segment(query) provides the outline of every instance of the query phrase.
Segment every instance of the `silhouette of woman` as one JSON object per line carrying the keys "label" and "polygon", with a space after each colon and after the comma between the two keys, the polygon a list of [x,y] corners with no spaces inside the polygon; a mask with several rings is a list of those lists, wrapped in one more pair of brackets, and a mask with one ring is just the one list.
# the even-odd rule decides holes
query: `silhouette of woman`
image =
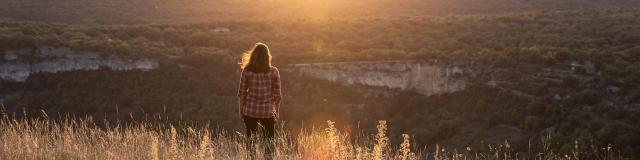
{"label": "silhouette of woman", "polygon": [[[279,116],[279,112],[281,96],[281,84],[279,70],[271,65],[271,61],[272,57],[267,45],[263,43],[256,43],[253,48],[245,53],[242,58],[241,66],[242,70],[239,85],[238,93],[239,115],[244,122],[246,129],[246,135],[250,138],[255,135],[258,130],[262,131],[264,137],[269,141],[273,141],[275,130],[275,123]],[[267,146],[267,154],[271,150]]]}

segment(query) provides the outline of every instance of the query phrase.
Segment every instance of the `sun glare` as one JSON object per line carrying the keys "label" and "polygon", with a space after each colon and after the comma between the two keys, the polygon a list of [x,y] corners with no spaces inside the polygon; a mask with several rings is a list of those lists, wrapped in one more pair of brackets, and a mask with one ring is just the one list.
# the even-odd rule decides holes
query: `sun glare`
{"label": "sun glare", "polygon": [[305,0],[301,1],[295,0],[288,0],[287,5],[289,5],[287,8],[293,9],[292,13],[297,14],[301,14],[299,15],[307,18],[318,19],[324,19],[329,18],[332,13],[336,12],[338,7],[345,2],[337,0]]}

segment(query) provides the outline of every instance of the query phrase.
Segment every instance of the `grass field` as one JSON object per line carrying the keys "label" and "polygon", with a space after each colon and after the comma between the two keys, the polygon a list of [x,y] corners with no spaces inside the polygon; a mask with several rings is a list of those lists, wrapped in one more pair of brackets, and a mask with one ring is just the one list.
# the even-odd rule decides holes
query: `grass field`
{"label": "grass field", "polygon": [[398,159],[406,160],[413,159],[595,159],[625,159],[610,147],[598,148],[586,153],[580,150],[577,143],[572,153],[560,154],[543,140],[541,151],[525,154],[513,152],[509,144],[493,146],[489,145],[489,152],[478,152],[469,147],[460,150],[443,148],[438,145],[416,149],[411,142],[411,137],[407,134],[402,134],[401,142],[391,142],[387,134],[387,121],[379,121],[376,134],[353,137],[338,130],[332,121],[328,121],[326,126],[308,131],[302,131],[296,135],[292,135],[288,132],[280,131],[272,143],[276,146],[270,157],[264,152],[266,141],[259,138],[253,139],[254,143],[246,143],[251,139],[245,138],[241,132],[227,132],[213,131],[207,127],[195,128],[184,125],[180,127],[159,123],[143,122],[127,124],[99,125],[91,118],[66,118],[62,120],[50,120],[46,114],[41,118],[17,118],[3,114],[0,120],[0,159],[252,159],[252,155],[256,159],[270,158],[275,159]]}
{"label": "grass field", "polygon": [[[166,128],[162,125],[154,125],[150,123],[137,123],[126,126],[118,125],[102,127],[98,127],[91,118],[56,121],[45,119],[24,119],[20,120],[10,119],[5,116],[0,122],[0,159],[250,159],[252,154],[261,159],[265,157],[264,148],[265,140],[255,139],[252,147],[247,146],[248,138],[244,137],[242,133],[229,133],[225,132],[213,133],[206,129],[178,128],[171,126]],[[386,122],[381,121],[378,129],[379,133],[370,140],[359,140],[353,143],[349,143],[346,135],[341,133],[333,126],[334,122],[328,121],[328,126],[323,129],[319,129],[294,135],[290,135],[284,132],[280,132],[274,141],[276,148],[271,157],[275,159],[413,159],[419,158],[410,150],[409,135],[404,135],[405,140],[399,147],[389,146],[388,139],[386,135]],[[256,152],[252,152],[249,148],[254,148]]]}

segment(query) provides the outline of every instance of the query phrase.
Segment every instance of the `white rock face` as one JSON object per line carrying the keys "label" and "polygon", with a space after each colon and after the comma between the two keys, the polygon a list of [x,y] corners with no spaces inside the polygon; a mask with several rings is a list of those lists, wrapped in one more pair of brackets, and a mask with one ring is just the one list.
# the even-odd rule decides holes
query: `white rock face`
{"label": "white rock face", "polygon": [[213,31],[219,33],[217,32],[223,33],[227,33],[231,31],[229,28],[225,27],[217,27],[213,29]]}
{"label": "white rock face", "polygon": [[4,55],[4,59],[8,61],[10,61],[15,60],[19,57],[15,54],[8,53]]}
{"label": "white rock face", "polygon": [[414,90],[422,94],[431,95],[454,92],[464,89],[466,85],[466,81],[462,78],[463,69],[455,66],[449,66],[429,61],[380,61],[376,62],[350,62],[328,63],[293,64],[287,67],[288,70],[349,85],[354,84],[362,84],[367,85],[402,89],[403,90]]}
{"label": "white rock face", "polygon": [[126,59],[117,57],[112,55],[108,56],[103,56],[96,52],[86,52],[72,51],[66,48],[45,47],[47,46],[34,49],[28,49],[8,51],[4,54],[4,60],[0,62],[0,79],[12,81],[26,81],[31,74],[41,72],[55,73],[59,72],[77,70],[96,70],[101,67],[105,67],[114,70],[119,70],[123,71],[136,69],[149,70],[157,68],[160,64],[156,60],[148,59]]}

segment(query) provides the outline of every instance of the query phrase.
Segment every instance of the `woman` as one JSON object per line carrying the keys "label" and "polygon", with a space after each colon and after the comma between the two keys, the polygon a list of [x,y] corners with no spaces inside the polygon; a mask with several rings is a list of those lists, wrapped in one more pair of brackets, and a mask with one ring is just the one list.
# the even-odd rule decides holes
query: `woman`
{"label": "woman", "polygon": [[250,137],[255,134],[258,128],[263,129],[264,137],[271,141],[274,138],[275,128],[275,122],[279,116],[279,112],[281,95],[281,85],[279,72],[277,68],[271,65],[271,61],[272,57],[268,48],[264,43],[256,43],[252,50],[247,51],[243,56],[241,66],[242,69],[238,92],[239,113],[245,124],[247,137]]}

